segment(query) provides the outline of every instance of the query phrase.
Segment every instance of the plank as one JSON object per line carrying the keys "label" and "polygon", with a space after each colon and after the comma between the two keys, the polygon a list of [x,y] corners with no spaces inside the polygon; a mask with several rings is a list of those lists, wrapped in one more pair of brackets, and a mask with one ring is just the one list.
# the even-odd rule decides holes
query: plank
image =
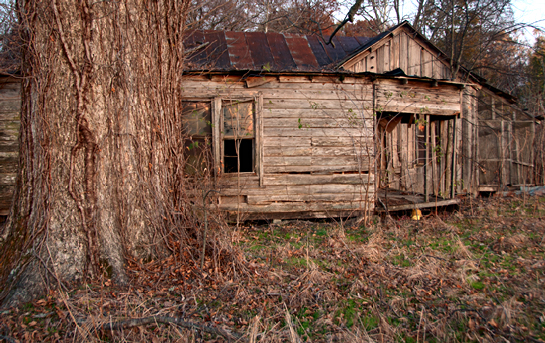
{"label": "plank", "polygon": [[[388,206],[388,210],[391,211],[398,211],[415,209],[430,208],[446,206],[451,205],[458,204],[460,203],[460,199],[449,199],[447,200],[443,200],[435,202],[428,202],[411,204],[392,206]],[[383,212],[383,210],[379,210],[379,212]]]}
{"label": "plank", "polygon": [[406,33],[402,32],[401,31],[399,35],[400,39],[400,51],[399,55],[400,61],[399,68],[403,70],[406,74],[408,71],[408,37]]}
{"label": "plank", "polygon": [[377,50],[373,51],[367,56],[367,72],[377,72],[377,55],[376,51]]}
{"label": "plank", "polygon": [[421,64],[421,46],[413,38],[409,37],[408,42],[409,40],[408,47],[408,58],[407,75],[416,76],[420,76],[421,70],[420,66]]}
{"label": "plank", "polygon": [[0,100],[0,112],[19,112],[21,108],[21,100],[19,99],[2,99],[4,100]]}
{"label": "plank", "polygon": [[399,62],[400,54],[400,34],[396,35],[392,38],[392,43],[390,51],[390,70],[395,70],[393,69],[399,68],[399,66],[400,60]]}
{"label": "plank", "polygon": [[363,120],[359,119],[353,119],[345,117],[340,117],[336,118],[267,118],[264,122],[264,126],[269,128],[273,127],[280,128],[297,128],[301,129],[312,128],[334,128],[345,127],[349,128],[354,127],[362,127],[364,124]]}
{"label": "plank", "polygon": [[[272,166],[322,166],[357,165],[359,156],[352,154],[353,155],[339,156],[270,156],[264,155],[264,162],[265,168]],[[359,157],[365,160],[365,156]]]}
{"label": "plank", "polygon": [[373,148],[374,144],[372,130],[368,130],[367,135],[361,136],[348,136],[326,137],[311,137],[311,145],[316,147],[337,146],[355,146],[359,150],[362,148]]}
{"label": "plank", "polygon": [[313,99],[301,100],[271,98],[267,98],[265,93],[264,96],[264,109],[310,109],[318,112],[325,109],[336,109],[334,110],[342,109],[347,110],[361,108],[361,101],[351,100],[318,100],[314,101]]}
{"label": "plank", "polygon": [[269,166],[265,165],[263,170],[267,173],[309,173],[323,174],[339,172],[366,172],[370,170],[370,164],[364,161],[362,164],[361,168],[354,164],[349,165],[327,166],[320,165],[302,166],[279,166],[273,165]]}
{"label": "plank", "polygon": [[372,123],[371,114],[372,102],[359,103],[359,106],[344,110],[338,108],[334,109],[317,110],[309,109],[267,109],[262,112],[266,122],[268,118],[293,118],[297,119],[302,118],[324,118],[322,119],[347,118],[356,117],[359,119],[364,118],[368,120]]}
{"label": "plank", "polygon": [[4,174],[0,174],[0,186],[12,186],[14,187],[17,175],[17,173],[2,173]]}
{"label": "plank", "polygon": [[374,208],[374,201],[364,202],[355,201],[353,202],[314,203],[298,202],[288,202],[274,203],[263,205],[253,205],[243,204],[239,207],[235,204],[220,204],[219,206],[220,210],[231,211],[235,211],[239,210],[243,212],[257,213],[278,212],[324,211],[349,210],[362,210]]}
{"label": "plank", "polygon": [[312,138],[310,137],[289,137],[267,136],[263,136],[263,143],[264,147],[310,147]]}
{"label": "plank", "polygon": [[295,89],[293,88],[280,88],[263,90],[263,93],[266,100],[273,99],[288,99],[316,101],[319,100],[349,100],[358,101],[362,100],[362,95],[361,88],[358,92],[342,90],[338,88],[328,89],[323,87],[316,89],[307,89],[303,86]]}
{"label": "plank", "polygon": [[460,110],[459,106],[430,106],[423,106],[412,103],[404,103],[400,104],[379,104],[377,108],[381,111],[385,111],[397,113],[414,113],[440,115],[445,115],[449,116],[459,114]]}
{"label": "plank", "polygon": [[264,182],[265,186],[276,186],[299,185],[312,185],[335,184],[349,184],[356,185],[373,183],[374,179],[374,175],[370,174],[343,174],[321,175],[314,175],[308,174],[304,175],[288,174],[282,174],[278,175],[272,174],[266,174],[264,177]]}
{"label": "plank", "polygon": [[384,69],[385,59],[385,53],[386,47],[387,46],[383,45],[376,49],[376,70],[373,70],[374,72],[383,74],[382,73],[386,70]]}
{"label": "plank", "polygon": [[267,196],[259,195],[251,195],[247,196],[248,205],[259,204],[265,204],[278,201],[287,202],[332,202],[347,201],[349,202],[369,200],[371,194],[366,195],[364,191],[361,193],[349,193],[345,192],[341,193],[323,194],[306,194],[302,195],[298,194],[272,195]]}
{"label": "plank", "polygon": [[306,128],[302,129],[294,128],[272,128],[264,127],[264,136],[267,137],[277,136],[289,139],[288,137],[330,137],[347,136],[358,137],[370,130],[371,129],[347,128]]}
{"label": "plank", "polygon": [[224,195],[228,196],[244,194],[245,195],[263,196],[282,195],[305,195],[320,194],[347,193],[359,193],[367,191],[365,185],[357,184],[321,184],[319,185],[293,185],[271,186],[266,186],[266,188],[261,188],[257,187],[244,189],[242,193],[237,189],[235,187],[227,189],[222,189],[220,195]]}
{"label": "plank", "polygon": [[433,64],[432,59],[433,55],[428,51],[426,50],[422,50],[422,59],[421,61],[422,69],[421,73],[423,77],[427,77],[432,78],[433,76]]}

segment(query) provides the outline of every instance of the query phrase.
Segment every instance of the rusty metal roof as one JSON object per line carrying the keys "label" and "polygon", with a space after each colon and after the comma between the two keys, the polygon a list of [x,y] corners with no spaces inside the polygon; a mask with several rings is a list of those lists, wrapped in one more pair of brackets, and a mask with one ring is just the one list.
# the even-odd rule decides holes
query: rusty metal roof
{"label": "rusty metal roof", "polygon": [[356,51],[373,39],[368,37],[333,37],[334,46],[325,44],[323,40],[316,36],[305,35],[253,32],[206,31],[198,30],[189,32],[184,40],[184,48],[189,51],[184,70],[189,71],[230,71],[243,70],[277,72],[313,72],[332,71],[336,70],[336,64]]}

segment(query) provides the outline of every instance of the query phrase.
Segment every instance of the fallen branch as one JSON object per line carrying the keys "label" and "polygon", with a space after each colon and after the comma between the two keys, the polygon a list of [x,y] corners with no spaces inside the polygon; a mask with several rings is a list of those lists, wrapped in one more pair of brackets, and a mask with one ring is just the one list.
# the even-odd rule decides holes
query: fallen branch
{"label": "fallen branch", "polygon": [[0,340],[4,340],[9,343],[16,343],[17,341],[10,337],[2,335],[0,335]]}
{"label": "fallen branch", "polygon": [[179,318],[164,316],[148,316],[150,317],[128,319],[116,322],[111,322],[103,324],[100,328],[103,330],[118,330],[135,327],[143,325],[161,323],[166,324],[171,323],[183,328],[200,330],[212,334],[221,336],[225,338],[230,342],[232,339],[240,341],[242,336],[235,332],[229,332],[220,328],[185,321]]}

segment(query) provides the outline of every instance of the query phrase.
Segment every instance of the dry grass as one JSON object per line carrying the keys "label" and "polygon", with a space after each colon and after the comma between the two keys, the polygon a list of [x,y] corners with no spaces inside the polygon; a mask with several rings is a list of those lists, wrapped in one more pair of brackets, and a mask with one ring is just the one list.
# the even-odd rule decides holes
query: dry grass
{"label": "dry grass", "polygon": [[[456,213],[426,217],[418,222],[403,218],[376,219],[370,227],[341,227],[330,222],[285,222],[280,225],[249,225],[239,229],[235,246],[247,262],[245,271],[240,273],[241,266],[222,263],[219,271],[212,259],[208,260],[206,275],[180,264],[181,256],[160,261],[131,265],[132,278],[131,288],[115,288],[107,278],[98,283],[81,286],[68,292],[52,291],[45,297],[21,307],[1,312],[0,333],[6,341],[173,342],[228,341],[216,332],[234,332],[244,335],[239,341],[258,342],[466,342],[545,341],[545,296],[544,292],[545,252],[544,198],[524,199],[492,199],[474,202]],[[151,323],[111,330],[101,328],[109,323],[150,316],[175,318],[197,325],[184,328],[172,323]],[[202,325],[212,328],[206,332]]]}

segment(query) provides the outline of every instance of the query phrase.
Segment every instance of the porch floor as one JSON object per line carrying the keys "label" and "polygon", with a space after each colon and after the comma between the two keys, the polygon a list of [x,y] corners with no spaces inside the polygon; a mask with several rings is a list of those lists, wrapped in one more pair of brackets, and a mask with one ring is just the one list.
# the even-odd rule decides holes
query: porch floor
{"label": "porch floor", "polygon": [[386,189],[382,188],[377,191],[378,203],[375,210],[378,212],[386,212],[385,205],[388,211],[399,211],[415,209],[430,208],[452,205],[459,204],[461,200],[456,198],[452,199],[447,199],[429,194],[429,201],[425,202],[425,198],[424,194],[404,191],[393,189]]}

